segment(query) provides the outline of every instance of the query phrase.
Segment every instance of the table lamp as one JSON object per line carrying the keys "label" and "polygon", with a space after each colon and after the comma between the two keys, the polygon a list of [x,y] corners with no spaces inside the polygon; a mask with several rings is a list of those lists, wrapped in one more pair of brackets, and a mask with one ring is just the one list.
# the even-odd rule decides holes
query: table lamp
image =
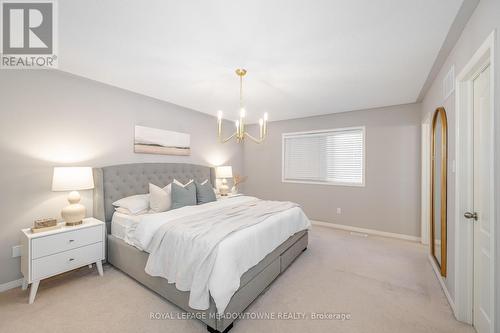
{"label": "table lamp", "polygon": [[232,171],[232,167],[230,166],[220,166],[216,168],[216,174],[217,178],[222,179],[221,185],[219,187],[219,191],[221,196],[227,196],[229,191],[229,188],[227,184],[227,178],[232,178],[233,176]]}
{"label": "table lamp", "polygon": [[85,206],[79,203],[81,198],[77,190],[84,190],[93,189],[94,185],[92,169],[91,167],[55,167],[53,173],[52,191],[71,191],[68,196],[69,205],[62,209],[61,215],[67,226],[73,226],[81,224],[86,214],[86,210]]}

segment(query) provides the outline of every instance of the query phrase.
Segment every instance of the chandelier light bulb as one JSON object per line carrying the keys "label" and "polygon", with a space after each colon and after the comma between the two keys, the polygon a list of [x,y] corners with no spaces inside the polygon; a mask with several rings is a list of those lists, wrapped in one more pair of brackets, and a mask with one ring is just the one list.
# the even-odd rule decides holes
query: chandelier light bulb
{"label": "chandelier light bulb", "polygon": [[245,108],[241,108],[240,111],[240,117],[243,118],[246,116],[246,112]]}
{"label": "chandelier light bulb", "polygon": [[220,109],[217,113],[217,116],[220,121],[222,118],[223,113]]}
{"label": "chandelier light bulb", "polygon": [[268,112],[264,113],[264,121],[266,121],[267,123],[268,119],[268,113],[266,113]]}

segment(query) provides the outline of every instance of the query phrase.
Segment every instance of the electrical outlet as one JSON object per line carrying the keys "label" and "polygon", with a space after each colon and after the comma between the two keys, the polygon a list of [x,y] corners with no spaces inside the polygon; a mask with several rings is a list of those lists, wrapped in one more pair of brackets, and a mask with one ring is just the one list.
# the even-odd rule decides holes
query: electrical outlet
{"label": "electrical outlet", "polygon": [[339,216],[342,212],[341,211],[341,208],[337,208],[336,212]]}
{"label": "electrical outlet", "polygon": [[21,253],[22,245],[17,245],[12,247],[12,258],[20,257],[21,255]]}

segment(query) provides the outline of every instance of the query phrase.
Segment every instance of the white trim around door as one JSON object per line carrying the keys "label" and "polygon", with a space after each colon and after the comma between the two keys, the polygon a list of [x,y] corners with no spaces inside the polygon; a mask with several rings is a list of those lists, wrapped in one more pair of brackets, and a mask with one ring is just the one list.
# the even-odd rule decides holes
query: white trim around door
{"label": "white trim around door", "polygon": [[[495,73],[494,64],[495,31],[493,31],[456,78],[456,168],[455,183],[456,189],[455,208],[455,306],[457,319],[473,325],[473,318],[474,298],[473,294],[474,286],[473,276],[474,270],[474,244],[473,240],[474,230],[473,221],[464,218],[464,213],[472,210],[473,206],[473,155],[474,138],[473,133],[473,80],[489,65],[491,73]],[[495,245],[495,223],[491,223],[490,243],[491,255],[490,277],[493,285],[491,290],[495,290]],[[490,103],[491,120],[491,127],[487,129],[491,133],[491,137],[494,143],[494,130],[495,116],[493,111],[495,107],[494,100],[494,79],[495,75],[491,75],[490,79],[491,99]],[[491,154],[490,177],[494,179],[494,144],[492,144]],[[494,327],[495,312],[494,305],[494,296],[491,300],[491,327]],[[494,203],[494,186],[490,194],[490,202]],[[494,207],[491,212],[491,221],[495,221]]]}

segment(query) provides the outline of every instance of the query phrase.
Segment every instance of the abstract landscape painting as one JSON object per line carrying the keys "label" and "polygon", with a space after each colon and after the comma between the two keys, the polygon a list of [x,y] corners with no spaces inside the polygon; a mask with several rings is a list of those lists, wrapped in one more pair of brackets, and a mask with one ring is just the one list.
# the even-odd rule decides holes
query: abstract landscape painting
{"label": "abstract landscape painting", "polygon": [[135,126],[135,131],[134,152],[137,153],[153,154],[172,155],[190,155],[190,136],[189,134],[141,126]]}

